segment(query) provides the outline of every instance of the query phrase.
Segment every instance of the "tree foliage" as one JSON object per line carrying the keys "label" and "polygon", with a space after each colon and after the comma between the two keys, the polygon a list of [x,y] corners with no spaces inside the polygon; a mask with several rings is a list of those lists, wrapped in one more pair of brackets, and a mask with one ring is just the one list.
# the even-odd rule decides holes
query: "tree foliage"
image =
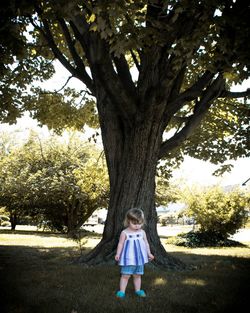
{"label": "tree foliage", "polygon": [[[94,106],[94,98],[97,97],[96,74],[101,79],[102,71],[106,71],[108,81],[101,81],[112,99],[120,102],[116,109],[133,113],[133,106],[145,110],[155,98],[158,103],[164,102],[166,107],[165,118],[165,132],[175,134],[163,143],[160,157],[179,157],[183,154],[217,163],[247,155],[249,150],[249,106],[244,103],[236,101],[237,97],[247,97],[248,93],[229,92],[233,83],[240,83],[249,77],[249,28],[248,18],[249,6],[243,1],[126,1],[85,1],[84,3],[76,1],[29,1],[21,0],[18,5],[15,1],[2,2],[1,7],[1,77],[0,91],[2,105],[1,112],[1,121],[13,123],[26,109],[41,123],[58,130],[72,125],[80,130],[86,122],[95,128],[98,124],[96,117],[97,112]],[[54,71],[52,62],[56,57],[74,77],[82,81],[87,88],[77,92],[69,87],[63,92],[46,91],[39,87],[27,88],[32,81],[42,81],[52,77]],[[172,148],[181,147],[177,154],[169,153]],[[122,103],[124,95],[129,103],[130,109]],[[207,93],[212,85],[214,89],[213,96]],[[201,118],[206,112],[206,117],[201,124]],[[231,166],[223,166],[224,171]],[[128,71],[133,68],[133,75]]]}
{"label": "tree foliage", "polygon": [[51,138],[43,143],[36,134],[31,135],[29,140],[22,146],[14,150],[2,159],[0,165],[0,178],[1,184],[0,191],[0,203],[9,211],[11,216],[16,216],[19,220],[28,215],[38,222],[45,221],[51,229],[70,232],[80,228],[80,227],[96,209],[107,205],[108,193],[108,184],[107,175],[104,164],[98,158],[98,151],[88,144],[83,144],[82,140],[71,135],[66,143],[60,142],[57,137]]}

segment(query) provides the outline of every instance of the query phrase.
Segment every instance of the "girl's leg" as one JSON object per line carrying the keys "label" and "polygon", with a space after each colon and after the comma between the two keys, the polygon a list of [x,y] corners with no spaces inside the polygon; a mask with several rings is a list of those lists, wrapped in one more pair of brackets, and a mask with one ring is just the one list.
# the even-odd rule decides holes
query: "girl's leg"
{"label": "girl's leg", "polygon": [[133,280],[135,291],[137,291],[141,290],[141,275],[133,275]]}
{"label": "girl's leg", "polygon": [[128,281],[130,277],[130,275],[121,275],[120,282],[120,291],[124,292],[124,294],[128,283]]}

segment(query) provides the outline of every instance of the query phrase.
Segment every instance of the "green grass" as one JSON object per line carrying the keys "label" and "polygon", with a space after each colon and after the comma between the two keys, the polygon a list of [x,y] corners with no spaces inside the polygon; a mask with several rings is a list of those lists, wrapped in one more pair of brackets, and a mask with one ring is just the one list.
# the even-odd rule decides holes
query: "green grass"
{"label": "green grass", "polygon": [[[166,244],[166,249],[173,255],[187,263],[195,265],[197,269],[192,271],[188,270],[180,272],[153,270],[147,266],[141,283],[148,296],[144,299],[139,299],[134,296],[132,281],[129,282],[126,299],[120,301],[114,297],[119,284],[119,267],[110,265],[95,267],[87,267],[73,262],[79,255],[79,249],[75,242],[62,235],[49,233],[0,231],[0,263],[1,313],[106,313],[121,312],[137,313],[141,312],[168,313],[214,313],[234,311],[243,313],[243,307],[248,305],[248,288],[250,284],[250,247],[247,242],[244,247],[210,248],[198,248],[194,249],[170,245]],[[100,237],[93,234],[88,236],[84,247],[86,251],[97,243]],[[166,243],[165,238],[161,242]]]}

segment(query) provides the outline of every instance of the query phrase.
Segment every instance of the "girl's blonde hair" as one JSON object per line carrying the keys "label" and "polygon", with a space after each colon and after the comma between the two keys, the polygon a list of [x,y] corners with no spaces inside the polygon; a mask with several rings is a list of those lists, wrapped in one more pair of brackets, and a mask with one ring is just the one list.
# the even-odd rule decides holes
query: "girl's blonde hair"
{"label": "girl's blonde hair", "polygon": [[128,210],[125,217],[124,222],[124,226],[126,227],[128,226],[130,222],[135,223],[144,224],[145,222],[144,214],[142,210],[137,208],[133,208],[129,210]]}

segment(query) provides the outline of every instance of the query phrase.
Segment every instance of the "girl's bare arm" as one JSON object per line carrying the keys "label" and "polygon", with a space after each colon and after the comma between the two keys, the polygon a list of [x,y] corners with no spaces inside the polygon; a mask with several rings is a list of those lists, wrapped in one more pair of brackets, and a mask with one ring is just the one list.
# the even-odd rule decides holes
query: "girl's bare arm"
{"label": "girl's bare arm", "polygon": [[119,261],[121,252],[126,238],[126,235],[124,231],[122,231],[120,236],[118,244],[116,253],[115,258],[116,261]]}
{"label": "girl's bare arm", "polygon": [[153,260],[154,258],[154,256],[151,252],[149,244],[147,238],[145,231],[143,229],[143,237],[146,245],[147,251],[148,256],[150,260]]}

